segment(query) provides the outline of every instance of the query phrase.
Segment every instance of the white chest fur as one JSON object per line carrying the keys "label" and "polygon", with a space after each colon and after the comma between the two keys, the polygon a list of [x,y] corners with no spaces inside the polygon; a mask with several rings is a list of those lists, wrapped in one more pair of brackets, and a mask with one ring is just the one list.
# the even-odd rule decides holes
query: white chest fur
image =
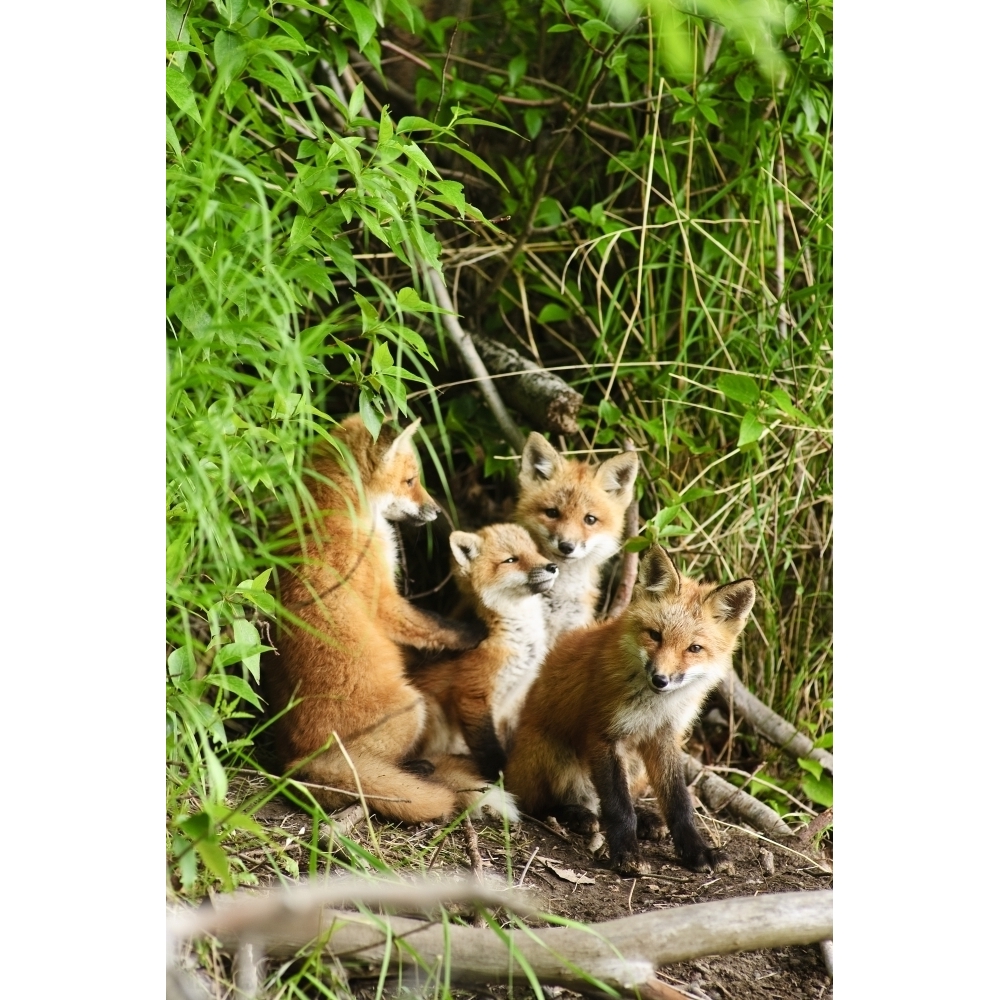
{"label": "white chest fur", "polygon": [[496,638],[510,653],[497,675],[494,684],[492,706],[492,716],[498,733],[510,732],[515,726],[529,688],[536,677],[547,650],[545,618],[542,596],[537,595],[519,602],[517,615],[504,615],[496,630]]}

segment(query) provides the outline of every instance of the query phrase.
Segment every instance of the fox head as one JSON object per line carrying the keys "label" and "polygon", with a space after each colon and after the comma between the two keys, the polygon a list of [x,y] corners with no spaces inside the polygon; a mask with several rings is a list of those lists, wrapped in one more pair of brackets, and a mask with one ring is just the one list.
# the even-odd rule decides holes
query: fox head
{"label": "fox head", "polygon": [[730,667],[732,653],[755,601],[755,586],[751,579],[743,579],[722,585],[700,583],[682,576],[667,553],[658,544],[649,548],[640,563],[637,581],[630,606],[622,616],[624,652],[643,670],[648,688],[657,693],[672,692],[699,678],[711,675],[721,677]]}
{"label": "fox head", "polygon": [[626,509],[631,501],[638,468],[638,456],[633,452],[623,452],[596,466],[563,458],[540,434],[532,432],[523,451],[519,478],[520,490],[516,513],[517,520],[529,531],[541,550],[560,562],[581,559],[603,562],[617,551]]}
{"label": "fox head", "polygon": [[520,526],[513,524],[494,524],[473,533],[454,531],[450,537],[450,544],[454,560],[454,570],[460,587],[480,601],[486,607],[500,611],[512,603],[550,590],[558,574],[558,567],[539,552],[528,533]]}
{"label": "fox head", "polygon": [[344,420],[336,435],[347,445],[355,460],[362,485],[370,505],[389,521],[403,521],[425,523],[435,519],[441,510],[421,484],[420,473],[413,445],[413,437],[420,424],[419,417],[396,436],[388,426],[382,426],[378,439],[374,441],[358,415],[353,415]]}

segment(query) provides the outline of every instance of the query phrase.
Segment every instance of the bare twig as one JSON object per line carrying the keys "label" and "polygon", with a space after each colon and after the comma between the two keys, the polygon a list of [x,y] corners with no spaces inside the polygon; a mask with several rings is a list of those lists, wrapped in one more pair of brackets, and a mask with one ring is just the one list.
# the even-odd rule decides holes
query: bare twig
{"label": "bare twig", "polygon": [[832,939],[819,942],[819,947],[828,973],[832,981],[833,978],[833,941]]}
{"label": "bare twig", "polygon": [[[463,821],[463,833],[465,841],[466,851],[474,878],[481,884],[483,883],[483,862],[478,846],[478,836],[470,817],[466,815]],[[486,927],[486,922],[481,913],[477,914],[473,922],[473,927]]]}
{"label": "bare twig", "polygon": [[525,439],[512,419],[470,337],[459,322],[450,296],[438,272],[427,267],[424,271],[425,279],[441,308],[445,310],[442,319],[451,339],[458,348],[470,372],[474,377],[508,442],[518,452],[523,450]]}

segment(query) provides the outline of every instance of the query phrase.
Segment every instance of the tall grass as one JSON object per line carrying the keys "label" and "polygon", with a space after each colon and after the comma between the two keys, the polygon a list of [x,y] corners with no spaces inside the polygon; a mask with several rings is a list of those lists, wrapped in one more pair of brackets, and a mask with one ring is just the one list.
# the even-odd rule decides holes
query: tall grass
{"label": "tall grass", "polygon": [[[373,432],[385,415],[422,415],[428,484],[462,517],[456,483],[475,467],[498,496],[512,493],[515,462],[488,410],[477,401],[422,290],[422,267],[441,267],[465,322],[559,372],[584,395],[580,434],[559,444],[576,454],[616,450],[628,436],[641,452],[639,548],[656,538],[669,546],[689,572],[724,578],[753,575],[760,595],[737,668],[760,697],[828,742],[832,739],[831,568],[831,9],[827,3],[785,4],[776,24],[770,4],[749,35],[737,4],[655,6],[651,21],[621,2],[496,0],[457,20],[462,4],[391,2],[308,4],[194,0],[167,4],[168,175],[167,764],[168,874],[175,891],[189,895],[256,879],[249,855],[264,850],[267,870],[283,877],[345,863],[320,846],[321,813],[304,786],[250,778],[260,717],[255,685],[277,607],[267,587],[284,540],[270,527],[290,517],[294,531],[310,516],[300,465],[310,443],[337,418],[359,408]],[[313,817],[291,851],[252,818],[260,804],[283,790]],[[380,865],[377,855],[348,844],[352,865]]]}

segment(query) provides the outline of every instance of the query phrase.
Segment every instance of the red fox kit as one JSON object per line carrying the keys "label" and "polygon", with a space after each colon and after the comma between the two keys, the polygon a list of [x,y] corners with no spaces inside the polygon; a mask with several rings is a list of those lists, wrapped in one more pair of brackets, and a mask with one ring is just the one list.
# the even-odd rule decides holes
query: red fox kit
{"label": "red fox kit", "polygon": [[[345,471],[328,445],[318,451],[311,466],[311,492],[319,512],[319,530],[307,539],[302,567],[278,574],[282,603],[298,620],[281,626],[276,644],[280,655],[267,664],[264,679],[270,708],[277,713],[294,697],[302,701],[276,720],[277,745],[286,765],[307,781],[349,791],[355,788],[354,772],[332,735],[339,735],[372,807],[387,816],[412,823],[440,818],[468,805],[484,782],[467,763],[453,757],[439,761],[432,780],[422,776],[435,769],[426,761],[411,761],[425,723],[425,698],[406,680],[400,643],[431,650],[466,650],[480,638],[462,626],[415,608],[397,593],[394,578],[396,551],[391,521],[427,522],[435,518],[439,509],[421,485],[412,440],[416,422],[394,438],[385,427],[375,442],[356,415],[345,420],[336,434],[354,460],[357,478]],[[350,801],[336,792],[320,790],[316,797],[327,809]]]}
{"label": "red fox kit", "polygon": [[[619,617],[563,636],[549,653],[527,697],[505,772],[506,788],[517,796],[522,810],[538,815],[554,814],[579,832],[596,832],[598,807],[603,817],[612,865],[624,873],[649,871],[639,856],[636,812],[627,779],[627,762],[635,754],[642,760],[682,863],[695,870],[725,862],[725,854],[708,846],[696,828],[680,756],[681,746],[707,694],[730,670],[732,652],[755,600],[755,585],[748,578],[721,586],[699,583],[681,576],[665,551],[654,544],[640,563],[638,580],[630,607]],[[648,815],[641,818],[649,833],[662,825]]]}
{"label": "red fox kit", "polygon": [[548,641],[551,646],[562,633],[593,623],[595,607],[599,596],[600,566],[618,551],[626,509],[631,501],[638,468],[638,456],[633,452],[621,453],[596,466],[563,458],[540,434],[532,432],[522,454],[516,518],[530,533],[544,555],[550,556],[559,568],[559,577],[546,599]]}
{"label": "red fox kit", "polygon": [[494,781],[507,760],[505,750],[525,696],[538,671],[547,649],[542,595],[551,590],[559,571],[555,564],[540,554],[525,529],[513,524],[495,524],[473,534],[455,530],[450,537],[455,574],[461,589],[473,604],[478,618],[487,626],[489,635],[477,648],[411,673],[413,683],[432,699],[423,750],[424,754],[464,752],[468,746],[483,776]]}

